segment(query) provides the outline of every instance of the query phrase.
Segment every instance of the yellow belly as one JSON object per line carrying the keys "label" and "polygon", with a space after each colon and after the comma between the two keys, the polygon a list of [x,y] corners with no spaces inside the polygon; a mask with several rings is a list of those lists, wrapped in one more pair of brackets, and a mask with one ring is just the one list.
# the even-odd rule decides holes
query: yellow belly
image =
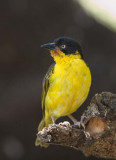
{"label": "yellow belly", "polygon": [[56,119],[62,116],[68,115],[72,113],[78,109],[80,105],[84,102],[88,95],[91,83],[91,76],[89,68],[87,66],[83,60],[79,59],[75,59],[75,60],[58,64],[55,65],[54,72],[51,76],[50,79],[50,86],[47,93],[45,101],[45,117],[48,116],[54,116],[55,118]]}

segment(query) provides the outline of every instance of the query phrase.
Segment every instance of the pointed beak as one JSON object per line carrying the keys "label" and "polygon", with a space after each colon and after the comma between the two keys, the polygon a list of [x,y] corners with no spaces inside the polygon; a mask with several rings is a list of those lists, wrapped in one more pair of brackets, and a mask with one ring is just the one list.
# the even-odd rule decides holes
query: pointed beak
{"label": "pointed beak", "polygon": [[41,47],[46,48],[50,50],[56,50],[56,47],[55,43],[49,43],[41,45]]}

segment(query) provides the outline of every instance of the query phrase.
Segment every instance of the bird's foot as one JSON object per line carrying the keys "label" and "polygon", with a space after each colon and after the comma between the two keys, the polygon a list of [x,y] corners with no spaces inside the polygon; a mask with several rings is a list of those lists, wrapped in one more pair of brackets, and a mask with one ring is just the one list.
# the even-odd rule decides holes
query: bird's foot
{"label": "bird's foot", "polygon": [[75,124],[74,122],[74,126],[77,127],[81,128],[81,122],[77,121]]}
{"label": "bird's foot", "polygon": [[86,117],[84,113],[81,117],[80,124],[81,122],[81,125],[84,129],[84,131],[86,127],[84,121],[84,120]]}
{"label": "bird's foot", "polygon": [[68,115],[68,116],[72,121],[73,122],[75,127],[77,127],[77,125],[80,129],[81,125],[81,122],[77,121],[72,115]]}
{"label": "bird's foot", "polygon": [[54,116],[51,116],[53,126],[54,124],[55,126],[55,120]]}
{"label": "bird's foot", "polygon": [[81,115],[81,119],[82,120],[78,121],[71,115],[68,115],[68,117],[73,121],[75,128],[77,125],[80,129],[81,127],[85,129],[85,124],[83,123],[83,119],[86,117],[82,116]]}

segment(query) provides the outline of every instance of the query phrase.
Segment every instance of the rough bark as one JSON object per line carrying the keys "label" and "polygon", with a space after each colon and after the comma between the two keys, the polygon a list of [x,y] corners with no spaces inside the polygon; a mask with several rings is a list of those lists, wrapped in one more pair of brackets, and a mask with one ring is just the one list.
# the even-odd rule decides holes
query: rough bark
{"label": "rough bark", "polygon": [[87,156],[93,155],[93,156],[105,158],[116,158],[116,94],[113,94],[109,92],[103,92],[100,94],[96,94],[92,99],[90,104],[84,112],[81,117],[83,126],[80,127],[72,125],[68,122],[66,121],[62,123],[49,125],[49,127],[45,127],[43,130],[38,132],[37,137],[40,142],[45,143],[59,145],[67,146],[72,147],[78,150],[80,150]]}

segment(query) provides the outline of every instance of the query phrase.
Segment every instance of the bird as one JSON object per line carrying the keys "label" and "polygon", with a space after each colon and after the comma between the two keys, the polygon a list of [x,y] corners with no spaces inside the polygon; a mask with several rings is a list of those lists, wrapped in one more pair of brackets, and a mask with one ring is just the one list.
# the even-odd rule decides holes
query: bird
{"label": "bird", "polygon": [[[83,57],[82,49],[77,41],[71,38],[67,37],[60,37],[56,39],[51,43],[43,44],[41,47],[45,48],[49,50],[53,59],[55,63],[52,64],[48,70],[43,80],[42,102],[42,106],[43,118],[40,123],[37,131],[41,131],[44,127],[46,127],[50,124],[55,124],[55,121],[59,118],[65,116],[69,116],[69,117],[75,124],[77,121],[71,114],[77,110],[83,103],[86,99],[90,90],[91,82],[91,74],[90,70]],[[42,144],[37,138],[34,145],[39,146],[47,146],[47,144]]]}

